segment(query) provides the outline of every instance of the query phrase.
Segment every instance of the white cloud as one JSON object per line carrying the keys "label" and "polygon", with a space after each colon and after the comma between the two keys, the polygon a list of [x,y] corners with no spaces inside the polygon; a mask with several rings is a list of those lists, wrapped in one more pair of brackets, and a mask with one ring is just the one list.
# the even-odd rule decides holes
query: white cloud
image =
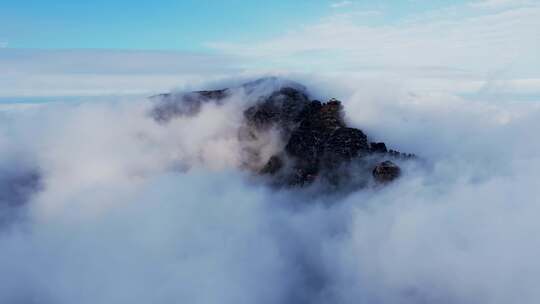
{"label": "white cloud", "polygon": [[240,61],[231,56],[169,51],[125,51],[103,50],[40,50],[18,49],[1,49],[0,54],[0,97],[70,96],[79,96],[113,94],[151,94],[187,84],[188,82],[192,84],[228,73],[239,71]]}
{"label": "white cloud", "polygon": [[516,7],[530,5],[534,4],[535,2],[531,0],[479,0],[481,1],[476,1],[469,4],[473,7],[489,9],[499,9],[503,8]]}
{"label": "white cloud", "polygon": [[336,11],[315,23],[293,28],[288,32],[270,39],[254,40],[245,43],[215,42],[208,44],[217,51],[210,54],[175,52],[73,50],[57,51],[19,50],[6,48],[0,50],[0,98],[16,97],[121,94],[152,94],[174,87],[224,77],[233,73],[237,74],[278,73],[284,71],[294,71],[302,73],[342,73],[385,78],[405,78],[419,88],[450,90],[471,93],[482,87],[484,82],[491,82],[494,75],[508,83],[540,78],[538,71],[540,42],[537,31],[540,26],[540,6],[534,3],[512,2],[513,5],[490,11],[473,5],[454,6],[441,11],[434,11],[389,21],[383,7],[378,10],[350,9],[346,12]]}
{"label": "white cloud", "polygon": [[[280,58],[296,57],[302,63],[302,55],[311,52],[322,52],[321,60],[330,59],[339,64],[343,60],[348,64],[397,67],[408,66],[446,66],[463,69],[486,68],[501,68],[523,57],[528,60],[535,59],[534,53],[540,46],[535,32],[540,22],[540,7],[527,9],[520,9],[505,11],[500,13],[456,19],[429,20],[425,22],[421,20],[389,26],[365,26],[348,19],[327,19],[318,24],[310,25],[269,41],[252,42],[248,44],[215,44],[216,48],[236,54],[261,57]],[[331,55],[335,53],[338,58],[324,57],[324,51]]]}
{"label": "white cloud", "polygon": [[[149,105],[146,100],[53,104],[21,110],[0,112],[0,170],[18,171],[20,162],[39,166],[46,186],[28,204],[21,221],[7,228],[0,224],[0,303],[21,303],[143,303],[406,303],[506,303],[536,304],[540,298],[538,287],[540,240],[531,236],[538,232],[540,142],[531,139],[531,131],[540,129],[540,109],[538,104],[483,101],[472,102],[456,96],[440,94],[411,95],[408,88],[385,81],[366,82],[340,75],[332,80],[317,78],[303,79],[308,83],[318,83],[317,89],[344,97],[346,118],[374,138],[386,141],[391,147],[421,155],[421,165],[403,164],[405,176],[385,189],[359,191],[343,198],[306,196],[301,193],[270,190],[238,169],[236,132],[244,100],[240,95],[224,108],[205,107],[199,116],[179,119],[167,125],[157,125],[146,115]],[[188,172],[174,171],[180,161],[191,166]]]}
{"label": "white cloud", "polygon": [[[375,74],[382,72],[399,77],[429,78],[434,81],[446,81],[447,85],[457,82],[469,80],[476,82],[487,81],[490,75],[503,72],[505,78],[522,79],[539,79],[540,75],[536,67],[540,66],[540,58],[537,54],[540,49],[540,40],[537,29],[540,28],[540,5],[520,5],[496,11],[478,10],[467,5],[463,5],[450,8],[444,11],[435,11],[380,25],[364,23],[362,18],[354,17],[355,12],[340,14],[321,19],[318,23],[292,29],[288,33],[271,39],[244,43],[217,42],[210,45],[218,50],[264,62],[277,67],[313,72],[363,72]],[[439,75],[433,76],[435,70]],[[421,70],[427,73],[422,75]]]}
{"label": "white cloud", "polygon": [[352,5],[354,3],[351,1],[342,1],[338,2],[333,2],[330,6],[333,8],[340,8]]}

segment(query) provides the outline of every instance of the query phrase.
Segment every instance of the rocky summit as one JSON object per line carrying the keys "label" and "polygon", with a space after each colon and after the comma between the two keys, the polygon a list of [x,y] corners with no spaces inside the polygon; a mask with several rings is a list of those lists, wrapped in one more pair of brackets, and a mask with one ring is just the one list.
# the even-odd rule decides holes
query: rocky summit
{"label": "rocky summit", "polygon": [[[293,82],[278,81],[275,77],[244,84],[240,87],[251,101],[243,113],[243,124],[238,132],[240,142],[245,144],[247,167],[262,176],[266,176],[274,185],[300,187],[316,183],[332,189],[351,187],[357,188],[373,183],[386,184],[398,178],[401,174],[401,169],[395,162],[411,159],[414,155],[387,149],[386,144],[381,142],[369,142],[368,137],[362,130],[347,125],[342,104],[338,99],[331,99],[325,102],[310,99],[305,87]],[[211,102],[222,105],[229,96],[235,93],[235,89],[222,89],[211,91],[200,91],[181,94],[164,94],[155,96],[157,102],[151,113],[156,121],[165,122],[177,116],[186,115],[195,115],[204,103]],[[262,161],[262,165],[253,165],[261,162],[260,157],[264,153],[248,143],[256,141],[270,132],[278,132],[283,148]],[[266,89],[257,91],[261,86]]]}

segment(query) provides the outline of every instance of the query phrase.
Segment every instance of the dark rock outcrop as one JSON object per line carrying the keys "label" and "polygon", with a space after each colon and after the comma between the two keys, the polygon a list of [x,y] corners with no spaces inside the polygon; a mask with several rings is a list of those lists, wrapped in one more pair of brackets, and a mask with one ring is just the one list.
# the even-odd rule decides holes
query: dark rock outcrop
{"label": "dark rock outcrop", "polygon": [[151,96],[150,99],[158,102],[152,110],[151,114],[154,119],[155,120],[161,123],[167,122],[176,116],[194,115],[198,113],[204,103],[211,102],[221,104],[224,99],[229,96],[230,92],[227,88],[222,90],[204,91],[200,91],[178,94],[174,94],[168,93]]}
{"label": "dark rock outcrop", "polygon": [[[267,98],[245,110],[244,115],[247,125],[252,127],[252,138],[257,138],[257,132],[275,128],[279,130],[285,144],[284,151],[271,157],[259,173],[274,176],[276,184],[297,185],[301,186],[310,184],[318,179],[328,184],[339,186],[344,183],[348,183],[350,178],[355,175],[349,170],[360,168],[372,167],[377,164],[367,156],[387,157],[401,159],[412,157],[412,155],[400,153],[392,150],[388,151],[384,143],[369,143],[366,135],[359,129],[348,127],[344,119],[343,107],[340,101],[332,99],[325,103],[316,100],[310,101],[305,93],[292,88],[282,88],[271,95]],[[392,171],[385,177],[386,182],[399,176]],[[348,166],[352,162],[363,162],[361,166]],[[288,160],[288,166],[284,165],[284,158]],[[379,176],[372,175],[379,182]]]}
{"label": "dark rock outcrop", "polygon": [[371,143],[370,144],[370,151],[373,153],[387,153],[388,151],[386,146],[385,143],[381,142],[373,142]]}
{"label": "dark rock outcrop", "polygon": [[387,183],[392,181],[399,177],[401,173],[401,169],[397,165],[390,161],[385,161],[375,166],[375,167],[372,172],[374,178],[377,182],[382,183]]}
{"label": "dark rock outcrop", "polygon": [[283,160],[279,157],[274,155],[275,156],[270,157],[270,158],[264,167],[260,170],[259,174],[274,174],[281,170],[284,166]]}
{"label": "dark rock outcrop", "polygon": [[244,116],[248,125],[254,128],[258,131],[263,131],[277,124],[284,132],[290,132],[294,125],[298,120],[304,110],[311,103],[305,93],[296,89],[287,87],[275,91],[271,95],[257,103],[256,105],[249,108],[244,112]]}
{"label": "dark rock outcrop", "polygon": [[[277,130],[283,143],[283,150],[272,156],[260,167],[247,166],[262,175],[271,177],[272,183],[277,185],[302,186],[318,181],[336,187],[351,183],[355,176],[363,175],[368,176],[378,182],[386,183],[399,177],[401,169],[388,159],[401,160],[413,158],[412,154],[401,153],[387,148],[386,144],[381,142],[369,142],[367,136],[359,129],[348,126],[345,121],[343,107],[340,101],[332,99],[324,103],[317,100],[311,100],[305,88],[297,83],[279,81],[276,77],[254,81],[240,86],[246,96],[253,99],[247,103],[252,105],[243,111],[244,122],[239,131],[240,142],[255,142],[271,130]],[[234,88],[211,91],[200,91],[178,95],[164,94],[156,96],[161,100],[151,113],[156,121],[165,122],[176,116],[197,114],[203,103],[210,102],[221,104],[234,92]],[[250,147],[245,149],[249,158],[247,162],[261,158],[256,148]],[[357,172],[352,170],[360,170],[365,172]]]}

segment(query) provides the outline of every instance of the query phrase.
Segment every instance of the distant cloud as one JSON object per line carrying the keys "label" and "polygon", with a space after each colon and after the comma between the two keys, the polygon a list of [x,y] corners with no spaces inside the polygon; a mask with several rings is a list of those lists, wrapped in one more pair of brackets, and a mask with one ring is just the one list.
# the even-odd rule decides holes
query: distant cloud
{"label": "distant cloud", "polygon": [[[540,73],[536,67],[540,66],[538,30],[540,26],[540,4],[525,0],[470,0],[471,2],[445,9],[434,10],[388,21],[384,7],[358,9],[352,1],[334,1],[332,7],[348,7],[342,10],[327,9],[330,13],[314,23],[290,28],[288,32],[265,39],[237,42],[228,40],[211,42],[206,45],[217,51],[212,53],[141,51],[69,50],[56,51],[26,50],[0,47],[0,97],[27,96],[53,96],[140,93],[157,92],[188,83],[196,83],[234,73],[277,73],[284,71],[330,73],[343,72],[367,75],[396,75],[414,78],[418,85],[428,90],[456,88],[461,92],[475,90],[494,72],[506,70],[505,83],[520,83],[509,87],[535,93]],[[533,80],[532,84],[521,85],[524,80]]]}
{"label": "distant cloud", "polygon": [[235,57],[217,54],[204,54],[187,52],[165,51],[126,51],[104,50],[39,50],[4,48],[0,48],[0,98],[11,97],[78,96],[113,94],[144,94],[167,90],[188,83],[198,82],[203,78],[216,77],[220,75],[236,72],[239,62]]}
{"label": "distant cloud", "polygon": [[532,4],[535,2],[528,0],[479,0],[481,1],[477,1],[470,3],[470,6],[479,8],[492,9],[496,9],[512,7],[527,5]]}
{"label": "distant cloud", "polygon": [[8,44],[8,42],[4,41],[0,41],[0,48],[7,48]]}
{"label": "distant cloud", "polygon": [[352,4],[352,1],[350,1],[344,0],[346,1],[335,2],[331,4],[331,7],[334,8],[339,8],[349,6]]}
{"label": "distant cloud", "polygon": [[[294,29],[282,35],[268,40],[254,41],[247,43],[214,43],[213,46],[223,52],[272,62],[275,66],[296,67],[300,69],[316,66],[319,71],[364,71],[376,69],[401,73],[406,69],[417,71],[431,67],[439,67],[437,78],[452,78],[457,68],[468,72],[468,77],[483,78],[490,73],[499,70],[511,71],[516,79],[539,79],[540,75],[534,67],[540,66],[538,30],[540,26],[540,5],[533,5],[513,7],[495,11],[480,11],[467,5],[452,7],[450,12],[438,10],[420,14],[388,23],[371,25],[364,22],[365,18],[353,17],[355,11],[328,16],[315,23]],[[460,80],[464,80],[463,75],[459,75]]]}

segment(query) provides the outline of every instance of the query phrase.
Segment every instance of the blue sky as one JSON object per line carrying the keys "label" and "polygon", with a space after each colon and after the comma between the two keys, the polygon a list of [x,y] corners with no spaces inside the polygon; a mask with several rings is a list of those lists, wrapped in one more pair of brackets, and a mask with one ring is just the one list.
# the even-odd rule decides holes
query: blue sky
{"label": "blue sky", "polygon": [[206,41],[227,39],[247,40],[262,36],[270,35],[298,23],[311,22],[322,15],[329,8],[326,0],[294,1],[281,0],[277,1],[211,1],[207,0],[189,1],[164,0],[158,1],[129,1],[125,0],[107,1],[103,0],[89,1],[55,0],[51,1],[35,0],[3,1],[1,13],[4,25],[0,27],[0,36],[11,48],[97,48],[120,49],[177,49],[186,50],[201,49]]}
{"label": "blue sky", "polygon": [[62,0],[0,0],[0,42],[11,48],[43,48],[47,49],[70,48],[185,50],[194,50],[199,51],[208,49],[205,44],[216,41],[242,42],[272,37],[304,24],[310,24],[323,17],[339,11],[346,12],[354,8],[366,11],[384,11],[384,17],[375,20],[380,23],[391,23],[417,13],[456,4],[456,1],[443,0],[363,1],[345,1],[311,0],[297,1],[283,0],[261,1],[230,0],[226,1],[194,0],[168,0],[150,1],[104,0],[84,1]]}

